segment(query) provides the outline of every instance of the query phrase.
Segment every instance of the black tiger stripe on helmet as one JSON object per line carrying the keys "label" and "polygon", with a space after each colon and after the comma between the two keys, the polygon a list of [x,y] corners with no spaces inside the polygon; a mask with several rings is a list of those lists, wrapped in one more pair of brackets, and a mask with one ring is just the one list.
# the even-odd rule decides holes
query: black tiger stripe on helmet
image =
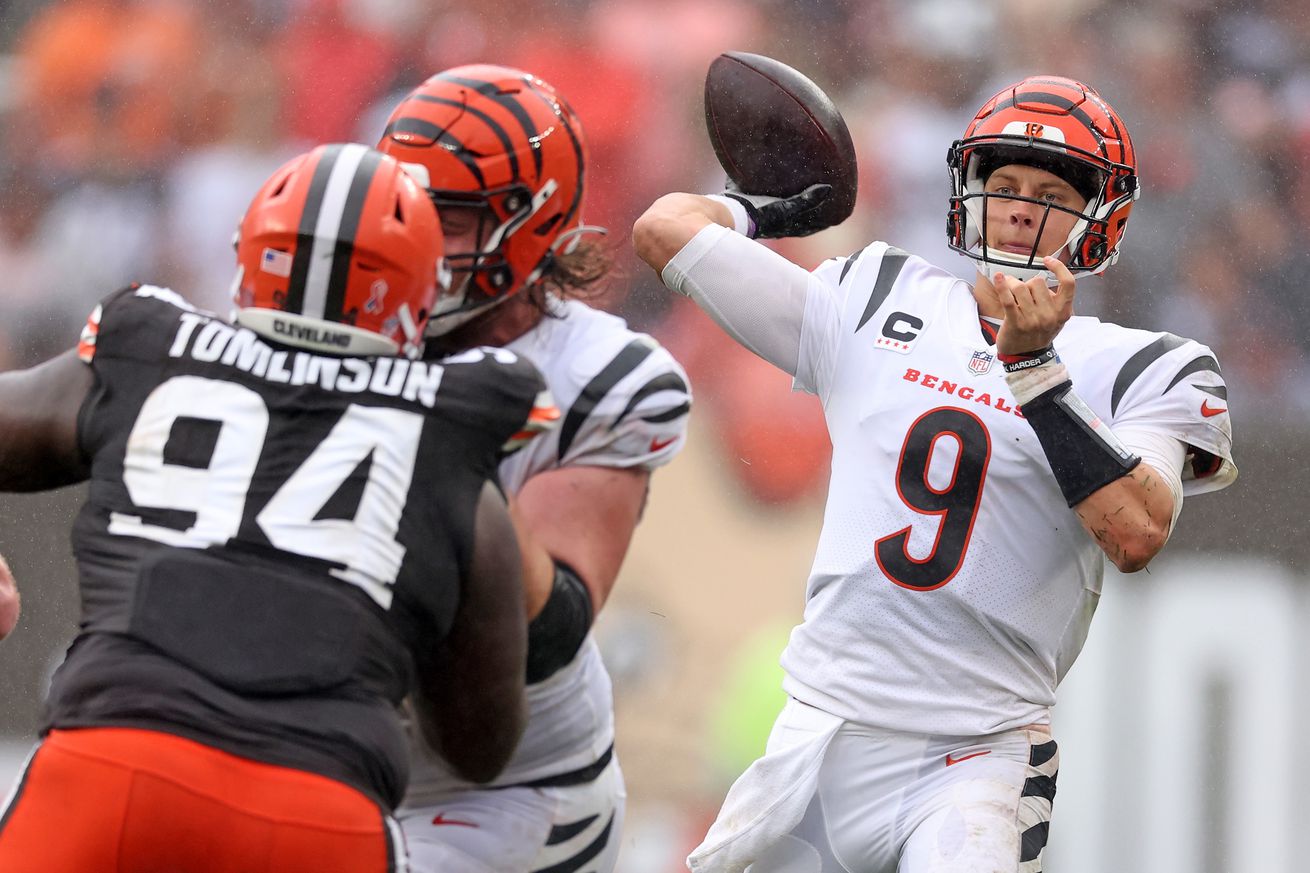
{"label": "black tiger stripe on helmet", "polygon": [[549,273],[556,250],[579,231],[587,156],[585,134],[575,114],[549,84],[523,71],[496,65],[470,65],[447,70],[432,76],[400,102],[390,118],[377,148],[419,171],[439,207],[476,208],[485,219],[477,251],[447,253],[452,269],[467,276],[456,303],[442,312],[440,322],[452,326],[495,303],[522,292]]}

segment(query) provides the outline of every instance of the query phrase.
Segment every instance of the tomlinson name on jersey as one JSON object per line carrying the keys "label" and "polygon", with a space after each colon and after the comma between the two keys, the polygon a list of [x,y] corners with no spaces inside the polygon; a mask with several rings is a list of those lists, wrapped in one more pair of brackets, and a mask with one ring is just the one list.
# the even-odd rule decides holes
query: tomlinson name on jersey
{"label": "tomlinson name on jersey", "polygon": [[430,409],[434,406],[443,371],[439,364],[390,357],[358,358],[324,356],[302,351],[275,350],[250,330],[233,326],[201,313],[184,312],[179,315],[180,325],[169,351],[170,357],[188,356],[197,361],[222,363],[271,382],[294,385],[317,384],[324,389],[346,393],[370,392],[417,402]]}

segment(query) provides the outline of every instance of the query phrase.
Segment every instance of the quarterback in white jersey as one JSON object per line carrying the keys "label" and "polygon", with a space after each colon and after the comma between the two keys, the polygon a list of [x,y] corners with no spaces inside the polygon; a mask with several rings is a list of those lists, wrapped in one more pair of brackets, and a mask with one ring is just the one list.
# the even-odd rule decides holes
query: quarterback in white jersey
{"label": "quarterback in white jersey", "polygon": [[691,396],[685,373],[668,352],[618,319],[567,296],[602,277],[605,265],[596,247],[579,242],[582,193],[586,151],[580,122],[549,84],[505,66],[475,65],[447,70],[430,78],[396,106],[378,149],[405,162],[439,204],[458,304],[434,315],[428,349],[436,356],[480,345],[507,346],[539,365],[562,414],[551,441],[534,440],[499,465],[523,554],[528,618],[528,726],[510,764],[490,786],[472,786],[414,734],[410,787],[400,817],[415,873],[528,873],[540,870],[612,872],[619,850],[626,794],[615,751],[611,684],[589,629],[614,583],[644,503],[652,470],[670,461],[684,445]]}
{"label": "quarterback in white jersey", "polygon": [[1212,352],[1194,341],[1072,316],[1076,280],[1113,264],[1139,187],[1130,137],[1121,119],[1091,87],[1047,75],[1017,82],[988,101],[947,157],[955,185],[950,209],[950,244],[979,263],[974,285],[881,241],[809,273],[747,237],[781,236],[814,191],[791,198],[666,196],[637,221],[633,242],[670,288],[693,297],[733,337],[794,376],[794,385],[821,398],[834,450],[824,524],[806,591],[805,612],[782,657],[788,702],[765,753],[734,785],[715,824],[688,863],[693,871],[766,870],[890,873],[1040,871],[1055,791],[1059,755],[1048,724],[1056,687],[1080,651],[1099,597],[1105,556],[1126,572],[1142,569],[1164,545],[1185,496],[1224,487],[1234,479],[1226,388]]}

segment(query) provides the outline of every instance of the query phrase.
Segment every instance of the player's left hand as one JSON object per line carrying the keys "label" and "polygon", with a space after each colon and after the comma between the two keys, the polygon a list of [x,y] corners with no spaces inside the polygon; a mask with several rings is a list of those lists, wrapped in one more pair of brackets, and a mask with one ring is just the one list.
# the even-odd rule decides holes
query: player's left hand
{"label": "player's left hand", "polygon": [[1072,315],[1076,281],[1067,266],[1057,258],[1049,256],[1043,259],[1043,264],[1058,281],[1057,288],[1049,287],[1044,276],[1039,276],[1025,282],[999,272],[994,275],[992,280],[1004,312],[1004,321],[998,335],[997,348],[999,354],[1015,355],[1041,350],[1049,346]]}

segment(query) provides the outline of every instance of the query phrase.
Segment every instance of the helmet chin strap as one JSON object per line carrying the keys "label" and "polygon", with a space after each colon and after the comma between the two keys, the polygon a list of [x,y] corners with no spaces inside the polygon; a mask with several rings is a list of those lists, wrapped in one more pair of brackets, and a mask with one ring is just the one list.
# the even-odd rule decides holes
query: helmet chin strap
{"label": "helmet chin strap", "polygon": [[977,259],[979,276],[984,276],[990,280],[991,276],[998,272],[1025,282],[1035,278],[1041,277],[1050,288],[1058,287],[1059,280],[1048,270],[1041,266],[1032,266],[1020,265],[998,257],[996,251],[987,246],[984,251],[984,258]]}
{"label": "helmet chin strap", "polygon": [[508,299],[514,295],[506,295],[490,300],[482,305],[465,310],[444,314],[434,314],[429,320],[424,335],[429,338],[442,336],[469,322],[483,313]]}

